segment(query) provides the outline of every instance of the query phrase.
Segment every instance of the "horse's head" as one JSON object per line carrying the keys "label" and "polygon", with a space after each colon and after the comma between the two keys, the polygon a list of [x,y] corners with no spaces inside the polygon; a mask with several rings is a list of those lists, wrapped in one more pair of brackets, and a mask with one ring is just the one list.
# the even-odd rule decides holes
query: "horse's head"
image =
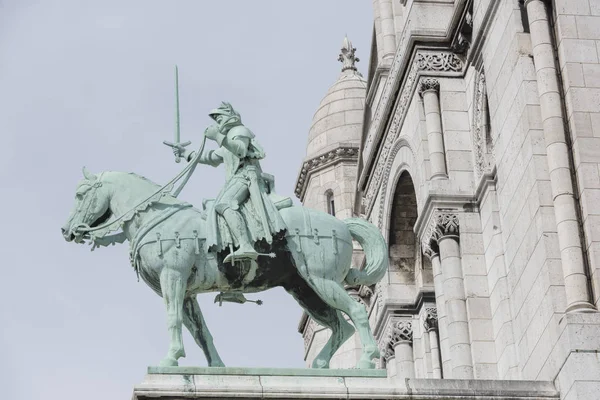
{"label": "horse's head", "polygon": [[98,226],[109,219],[111,215],[111,211],[109,207],[110,197],[110,193],[106,186],[103,186],[102,175],[98,176],[90,173],[84,168],[83,172],[84,178],[77,186],[75,199],[75,203],[67,222],[61,229],[65,240],[72,241],[81,242],[85,233],[83,229]]}

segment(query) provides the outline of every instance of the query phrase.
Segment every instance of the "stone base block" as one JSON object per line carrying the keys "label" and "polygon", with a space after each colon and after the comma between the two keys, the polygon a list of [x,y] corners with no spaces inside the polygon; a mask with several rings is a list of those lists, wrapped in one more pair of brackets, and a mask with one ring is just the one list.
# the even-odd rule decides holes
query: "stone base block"
{"label": "stone base block", "polygon": [[148,373],[143,382],[134,388],[133,400],[218,399],[256,399],[260,398],[281,399],[403,399],[422,400],[469,399],[512,400],[538,400],[559,399],[559,394],[551,382],[537,381],[499,381],[414,379],[398,380],[387,377],[385,370],[332,369],[328,370],[306,369],[227,368],[187,367],[148,367]]}

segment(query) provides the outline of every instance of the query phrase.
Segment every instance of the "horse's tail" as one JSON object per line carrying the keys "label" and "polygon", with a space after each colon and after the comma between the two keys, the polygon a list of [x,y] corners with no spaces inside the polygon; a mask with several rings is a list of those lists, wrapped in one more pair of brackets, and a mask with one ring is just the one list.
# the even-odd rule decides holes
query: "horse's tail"
{"label": "horse's tail", "polygon": [[351,286],[362,285],[370,286],[382,279],[389,266],[387,247],[384,238],[378,229],[372,224],[361,218],[350,218],[344,220],[353,238],[359,242],[365,252],[366,260],[365,268],[361,270],[354,268],[350,269],[345,279],[346,283]]}

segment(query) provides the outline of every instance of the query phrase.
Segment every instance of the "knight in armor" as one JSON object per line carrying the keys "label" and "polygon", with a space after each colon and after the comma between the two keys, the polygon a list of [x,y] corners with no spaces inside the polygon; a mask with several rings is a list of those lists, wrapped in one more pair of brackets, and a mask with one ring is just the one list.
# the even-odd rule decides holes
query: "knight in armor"
{"label": "knight in armor", "polygon": [[[227,248],[238,248],[225,258],[225,263],[237,260],[255,260],[259,255],[253,245],[262,238],[271,244],[273,235],[286,229],[284,223],[268,194],[272,190],[267,174],[263,174],[259,161],[265,157],[265,152],[251,131],[242,124],[240,114],[228,103],[222,103],[221,106],[211,111],[209,116],[216,122],[205,129],[204,135],[218,144],[219,149],[206,151],[198,158],[198,162],[216,167],[223,163],[226,171],[226,182],[216,199],[208,208],[208,220],[209,230],[207,240],[208,244],[217,251]],[[190,152],[181,147],[174,147],[174,153],[189,161],[195,158],[194,152]]]}

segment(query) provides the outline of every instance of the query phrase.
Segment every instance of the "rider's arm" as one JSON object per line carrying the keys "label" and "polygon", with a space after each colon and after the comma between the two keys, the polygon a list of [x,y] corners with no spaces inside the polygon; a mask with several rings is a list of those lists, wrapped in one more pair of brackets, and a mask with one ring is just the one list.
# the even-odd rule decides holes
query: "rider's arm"
{"label": "rider's arm", "polygon": [[[211,150],[207,152],[203,152],[198,161],[198,163],[210,165],[215,167],[223,162],[223,158],[220,153],[218,149],[216,150]],[[196,151],[189,153],[186,158],[189,163],[195,156]]]}

